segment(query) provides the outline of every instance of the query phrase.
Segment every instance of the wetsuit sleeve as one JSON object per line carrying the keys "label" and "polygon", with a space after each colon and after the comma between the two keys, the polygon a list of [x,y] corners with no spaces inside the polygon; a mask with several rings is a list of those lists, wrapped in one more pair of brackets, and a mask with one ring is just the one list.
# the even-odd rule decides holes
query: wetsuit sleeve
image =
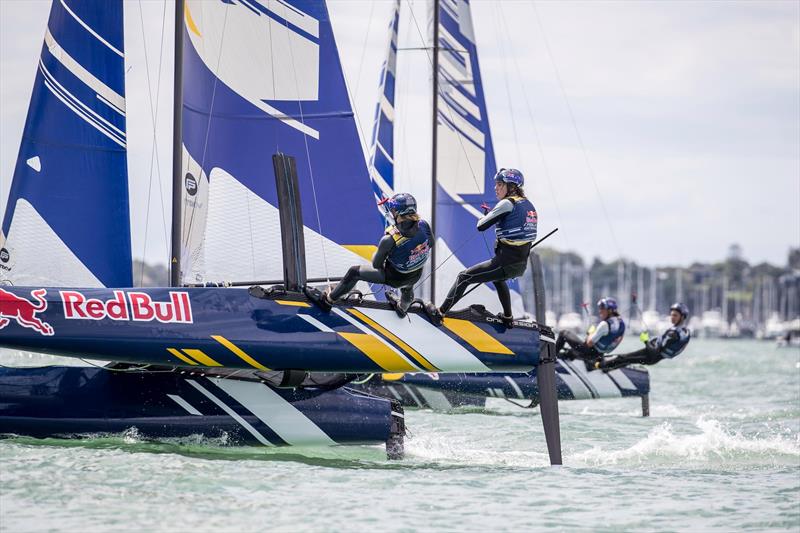
{"label": "wetsuit sleeve", "polygon": [[494,208],[477,222],[477,229],[480,231],[484,231],[500,220],[504,216],[513,210],[513,204],[509,199],[504,199],[498,202]]}
{"label": "wetsuit sleeve", "polygon": [[589,339],[593,345],[603,337],[609,333],[609,327],[607,321],[601,321],[596,327],[594,332]]}
{"label": "wetsuit sleeve", "polygon": [[383,270],[385,262],[389,254],[395,245],[393,237],[387,234],[383,237],[379,243],[378,248],[372,259],[372,267],[378,270]]}

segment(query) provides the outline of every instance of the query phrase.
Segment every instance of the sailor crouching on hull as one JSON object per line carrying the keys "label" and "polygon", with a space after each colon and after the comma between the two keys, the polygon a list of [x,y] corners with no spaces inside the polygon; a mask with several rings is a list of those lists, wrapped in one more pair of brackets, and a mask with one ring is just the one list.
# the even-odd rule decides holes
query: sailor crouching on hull
{"label": "sailor crouching on hull", "polygon": [[666,358],[671,359],[680,354],[687,346],[691,337],[690,331],[687,327],[689,310],[684,303],[674,303],[670,309],[670,318],[672,326],[659,337],[649,339],[649,335],[645,331],[640,337],[645,343],[645,348],[631,353],[605,357],[595,363],[595,368],[609,371],[632,364],[638,364],[653,365]]}
{"label": "sailor crouching on hull", "polygon": [[[581,339],[578,335],[569,331],[563,331],[559,333],[555,347],[556,351],[561,357],[582,359],[586,362],[587,370],[594,368],[594,363],[615,349],[623,339],[625,331],[625,324],[618,312],[618,305],[614,298],[607,297],[599,300],[597,304],[600,322],[591,328],[585,339]],[[564,354],[559,354],[566,344],[570,347]]]}
{"label": "sailor crouching on hull", "polygon": [[434,243],[434,238],[429,224],[418,215],[416,201],[412,195],[407,193],[399,193],[386,200],[386,206],[394,221],[386,230],[373,257],[371,266],[361,265],[353,265],[337,285],[321,294],[307,291],[307,295],[324,310],[329,311],[336,301],[351,291],[358,281],[383,284],[400,289],[401,296],[399,300],[392,292],[386,291],[387,298],[395,309],[399,316],[404,317],[414,298],[413,287],[419,280]]}
{"label": "sailor crouching on hull", "polygon": [[499,201],[491,211],[487,205],[482,205],[485,215],[477,223],[477,231],[484,231],[496,224],[495,256],[491,259],[468,268],[460,273],[441,306],[437,309],[433,304],[426,305],[426,312],[434,323],[438,325],[442,323],[443,316],[462,298],[470,285],[492,282],[496,289],[503,309],[499,317],[507,328],[513,327],[513,320],[510,294],[506,280],[521,276],[527,268],[530,251],[537,234],[537,213],[532,203],[526,198],[523,190],[524,178],[521,172],[515,169],[501,169],[495,176],[495,194]]}

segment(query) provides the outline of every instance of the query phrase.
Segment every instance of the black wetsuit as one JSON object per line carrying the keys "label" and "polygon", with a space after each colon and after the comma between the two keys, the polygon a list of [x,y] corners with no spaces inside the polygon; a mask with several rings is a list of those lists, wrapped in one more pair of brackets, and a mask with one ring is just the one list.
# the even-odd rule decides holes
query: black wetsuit
{"label": "black wetsuit", "polygon": [[631,353],[607,357],[601,361],[599,367],[604,370],[611,370],[634,364],[653,365],[666,358],[673,358],[680,354],[688,344],[691,337],[689,330],[682,323],[669,329],[661,336],[649,341],[644,348]]}
{"label": "black wetsuit", "polygon": [[413,286],[421,277],[424,264],[433,245],[433,237],[429,224],[423,220],[415,221],[407,220],[389,228],[380,242],[372,261],[372,266],[355,265],[350,268],[342,280],[331,292],[329,296],[333,302],[351,291],[358,281],[383,284],[400,289],[401,295],[400,307],[406,310],[413,300]]}
{"label": "black wetsuit", "polygon": [[525,197],[509,197],[502,200],[485,216],[478,221],[477,230],[484,231],[497,223],[497,240],[495,246],[495,256],[491,259],[470,267],[459,274],[439,310],[443,314],[452,308],[463,296],[468,287],[474,284],[492,282],[497,291],[505,316],[512,317],[510,293],[505,280],[521,276],[526,270],[532,242],[536,239],[537,223],[537,215],[534,207]]}

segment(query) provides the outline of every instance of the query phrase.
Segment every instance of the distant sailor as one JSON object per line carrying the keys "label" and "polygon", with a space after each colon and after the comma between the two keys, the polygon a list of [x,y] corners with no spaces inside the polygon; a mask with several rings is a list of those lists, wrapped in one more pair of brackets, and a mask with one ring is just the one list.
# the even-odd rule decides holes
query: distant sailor
{"label": "distant sailor", "polygon": [[491,211],[488,205],[482,205],[484,216],[476,222],[478,231],[484,231],[496,224],[495,256],[491,259],[473,266],[460,273],[444,301],[438,309],[430,302],[425,310],[435,325],[440,325],[444,316],[463,296],[469,285],[492,282],[497,291],[503,310],[499,317],[507,328],[513,327],[513,320],[510,295],[506,280],[521,276],[526,270],[531,246],[537,235],[537,213],[532,203],[526,198],[523,190],[524,178],[522,173],[515,169],[500,169],[495,176],[495,194],[499,201]]}
{"label": "distant sailor", "polygon": [[639,337],[645,342],[645,347],[635,352],[606,357],[595,363],[595,367],[607,371],[633,364],[653,365],[666,358],[672,359],[681,353],[689,343],[691,335],[687,327],[689,311],[688,307],[682,303],[674,303],[670,309],[670,318],[672,326],[664,332],[661,336],[650,339],[646,332]]}
{"label": "distant sailor", "polygon": [[625,331],[625,324],[618,312],[617,301],[609,296],[599,300],[597,304],[600,321],[597,325],[591,327],[586,337],[582,339],[574,333],[569,331],[560,332],[557,339],[555,348],[558,355],[566,343],[570,348],[563,356],[574,359],[576,358],[586,360],[588,368],[592,368],[595,362],[614,350],[623,339]]}
{"label": "distant sailor", "polygon": [[308,294],[323,310],[329,310],[336,301],[351,291],[358,281],[383,284],[400,289],[401,296],[399,301],[392,291],[386,291],[387,298],[400,316],[404,317],[414,298],[413,287],[419,280],[434,243],[433,235],[429,224],[418,215],[416,201],[412,195],[407,193],[398,193],[384,202],[394,223],[387,228],[373,257],[371,266],[361,265],[352,266],[338,285],[318,296],[313,293]]}

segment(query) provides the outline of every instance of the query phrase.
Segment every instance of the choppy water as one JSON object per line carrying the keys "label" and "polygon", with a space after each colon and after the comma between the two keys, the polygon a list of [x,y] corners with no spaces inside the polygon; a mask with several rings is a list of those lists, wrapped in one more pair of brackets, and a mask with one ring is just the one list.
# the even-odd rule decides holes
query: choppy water
{"label": "choppy water", "polygon": [[771,343],[752,341],[694,341],[679,359],[652,367],[651,418],[641,418],[639,400],[561,402],[564,467],[549,468],[538,413],[495,402],[489,412],[439,413],[407,410],[407,459],[389,463],[381,448],[338,448],[323,450],[265,450],[258,448],[233,448],[207,442],[143,443],[134,434],[82,442],[19,438],[0,441],[0,528],[4,531],[49,530],[89,531],[130,530],[198,531],[283,530],[521,530],[789,530],[800,530],[800,350],[776,350]]}

